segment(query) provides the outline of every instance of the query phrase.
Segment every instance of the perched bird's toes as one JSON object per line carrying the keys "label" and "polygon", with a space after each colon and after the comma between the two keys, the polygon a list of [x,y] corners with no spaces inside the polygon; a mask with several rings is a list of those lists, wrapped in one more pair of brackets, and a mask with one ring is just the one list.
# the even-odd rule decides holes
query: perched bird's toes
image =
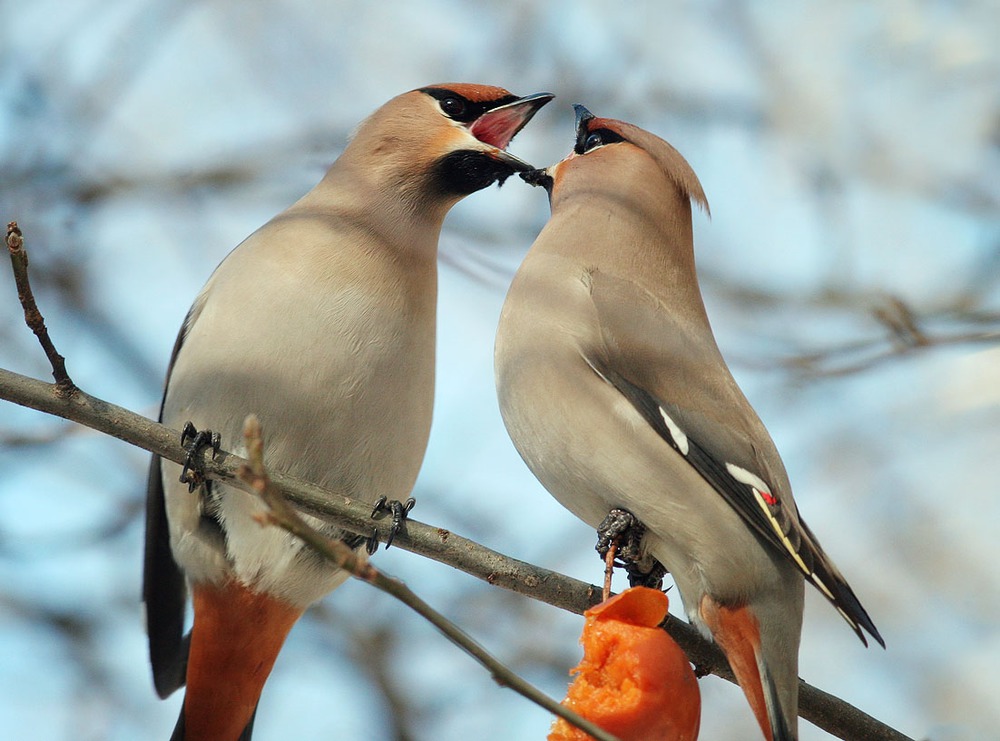
{"label": "perched bird's toes", "polygon": [[[392,517],[392,524],[385,544],[386,550],[390,547],[395,537],[402,529],[409,513],[415,505],[415,500],[412,496],[403,502],[396,500],[388,500],[386,496],[381,496],[374,505],[372,513],[372,519],[384,513],[390,513]],[[373,536],[369,541],[369,554],[372,554],[377,546],[377,537]],[[374,538],[374,548],[371,542]]]}
{"label": "perched bird's toes", "polygon": [[597,532],[598,538],[596,549],[603,559],[613,545],[619,550],[617,554],[625,562],[638,560],[639,556],[638,549],[646,527],[631,513],[624,509],[616,508],[611,510],[598,527]]}
{"label": "perched bird's toes", "polygon": [[[615,559],[614,564],[626,568],[630,586],[644,586],[661,590],[663,578],[667,571],[662,565],[650,556],[643,554],[641,545],[646,529],[642,522],[627,510],[616,508],[611,510],[597,529],[598,538],[596,549],[604,560]],[[611,561],[606,568],[611,568]]]}
{"label": "perched bird's toes", "polygon": [[345,533],[340,539],[350,550],[355,550],[364,545],[368,555],[374,554],[377,550],[379,543],[377,529],[372,528],[372,534],[367,536],[358,534],[353,534]]}
{"label": "perched bird's toes", "polygon": [[179,481],[188,485],[188,491],[192,492],[203,483],[207,491],[210,487],[210,483],[205,477],[202,469],[203,463],[199,456],[206,448],[211,449],[213,460],[221,449],[221,434],[208,430],[198,430],[189,420],[184,426],[181,435],[180,443],[187,453],[183,465]]}
{"label": "perched bird's toes", "polygon": [[378,515],[383,512],[386,508],[386,504],[389,499],[385,496],[380,496],[376,501],[373,506],[372,512],[370,517],[374,519]]}
{"label": "perched bird's toes", "polygon": [[345,533],[340,539],[349,549],[354,550],[358,548],[363,544],[365,544],[369,541],[370,536],[359,535],[357,534]]}
{"label": "perched bird's toes", "polygon": [[646,565],[637,561],[630,561],[625,563],[625,567],[629,582],[630,587],[635,587],[639,586],[662,590],[663,580],[668,570],[653,558],[650,568],[642,568]]}
{"label": "perched bird's toes", "polygon": [[372,535],[365,539],[366,552],[369,556],[374,555],[378,548],[379,542],[377,530],[373,528]]}

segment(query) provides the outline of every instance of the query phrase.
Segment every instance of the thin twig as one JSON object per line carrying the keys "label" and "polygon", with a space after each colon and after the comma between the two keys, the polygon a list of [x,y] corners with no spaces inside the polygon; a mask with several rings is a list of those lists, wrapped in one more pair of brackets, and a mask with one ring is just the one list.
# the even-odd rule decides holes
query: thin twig
{"label": "thin twig", "polygon": [[[393,545],[440,562],[518,594],[579,614],[600,601],[601,588],[505,555],[446,530],[408,518],[405,529],[398,534]],[[105,433],[180,464],[188,454],[179,444],[180,433],[128,410],[81,392],[66,400],[53,393],[53,385],[0,368],[0,399],[58,416]],[[352,533],[368,536],[375,530],[382,541],[388,535],[389,521],[371,521],[371,506],[280,472],[271,472],[272,483],[293,506]],[[885,741],[913,741],[908,737],[849,704],[800,680],[800,716],[829,733],[844,740]],[[735,683],[735,678],[720,650],[687,624],[669,615],[666,628],[698,668]],[[222,450],[216,458],[209,456],[202,462],[206,476],[249,490],[238,478],[236,469],[247,461]]]}
{"label": "thin twig", "polygon": [[350,548],[342,541],[329,539],[307,523],[287,502],[270,480],[263,459],[263,433],[259,420],[251,414],[245,421],[244,436],[249,462],[239,467],[239,478],[253,490],[268,506],[270,511],[262,524],[273,524],[294,535],[340,568],[350,572],[356,578],[366,582],[400,601],[429,622],[450,641],[486,668],[498,684],[509,688],[553,714],[557,715],[600,741],[619,741],[616,737],[570,709],[552,699],[523,679],[490,654],[467,634],[415,594],[405,583],[378,570],[357,551]]}
{"label": "thin twig", "polygon": [[22,232],[15,221],[10,221],[7,227],[6,241],[11,259],[19,299],[24,311],[25,322],[37,337],[52,367],[53,375],[56,382],[56,394],[67,398],[77,392],[77,388],[69,376],[65,366],[65,358],[59,354],[50,338],[42,316],[35,301],[28,277],[28,257],[24,245]]}

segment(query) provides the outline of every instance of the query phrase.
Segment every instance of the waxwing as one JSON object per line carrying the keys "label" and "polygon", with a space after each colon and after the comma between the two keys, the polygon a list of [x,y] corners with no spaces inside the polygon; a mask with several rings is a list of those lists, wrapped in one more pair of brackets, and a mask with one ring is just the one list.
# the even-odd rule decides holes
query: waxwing
{"label": "waxwing", "polygon": [[[241,452],[243,418],[256,413],[268,435],[264,455],[267,467],[308,480],[356,500],[405,499],[414,485],[429,435],[434,385],[438,237],[447,211],[463,197],[532,167],[504,151],[512,138],[553,95],[545,93],[519,98],[499,87],[443,83],[408,92],[386,103],[360,125],[346,149],[314,189],[245,240],[216,269],[190,309],[173,351],[159,419],[177,430],[190,421],[200,442],[209,428],[233,451]],[[243,491],[215,482],[210,486],[176,464],[153,457],[148,484],[144,592],[154,683],[162,698],[187,682],[185,701],[172,739],[192,741],[249,740],[260,692],[289,629],[307,607],[347,578],[281,529],[263,527],[254,519],[264,505]],[[183,635],[186,592],[190,588],[195,615],[190,636]],[[322,531],[357,545],[359,540],[313,520]]]}
{"label": "waxwing", "polygon": [[590,526],[599,527],[610,513],[634,517],[642,534],[638,557],[670,571],[692,622],[710,633],[726,654],[767,739],[796,739],[799,646],[803,609],[803,580],[811,582],[836,608],[867,646],[863,630],[885,645],[861,603],[799,515],[783,464],[770,436],[734,380],[716,344],[697,282],[693,250],[691,200],[709,210],[701,185],[685,159],[667,142],[626,122],[596,117],[578,105],[575,149],[558,164],[523,176],[548,190],[552,214],[516,274],[502,310],[496,342],[495,367],[500,408],[508,432],[528,467],[556,499]]}

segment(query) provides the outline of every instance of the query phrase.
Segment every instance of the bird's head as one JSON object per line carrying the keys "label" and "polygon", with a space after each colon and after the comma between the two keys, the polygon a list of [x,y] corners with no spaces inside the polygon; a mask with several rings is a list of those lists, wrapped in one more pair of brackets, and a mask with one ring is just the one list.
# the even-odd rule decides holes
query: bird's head
{"label": "bird's head", "polygon": [[693,200],[708,212],[708,204],[696,174],[680,153],[664,140],[636,126],[620,120],[597,117],[582,105],[575,105],[576,121],[574,149],[561,161],[547,168],[520,173],[527,183],[547,188],[554,207],[561,196],[583,193],[606,193],[613,197],[658,198],[663,187],[685,199]]}
{"label": "bird's head", "polygon": [[392,99],[359,125],[342,159],[365,168],[382,188],[392,189],[410,201],[416,200],[423,206],[450,206],[465,196],[497,182],[501,183],[514,173],[531,170],[532,166],[507,152],[506,147],[542,106],[554,97],[550,92],[519,97],[500,87],[463,83],[445,83],[419,88]]}

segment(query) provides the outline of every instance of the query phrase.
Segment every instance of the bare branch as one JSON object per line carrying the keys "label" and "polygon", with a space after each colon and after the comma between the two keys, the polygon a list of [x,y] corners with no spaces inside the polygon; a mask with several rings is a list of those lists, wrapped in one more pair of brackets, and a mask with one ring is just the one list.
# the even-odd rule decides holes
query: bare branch
{"label": "bare branch", "polygon": [[42,316],[35,301],[28,277],[28,257],[24,247],[23,234],[15,221],[8,222],[6,240],[8,247],[19,298],[24,311],[25,322],[37,337],[52,367],[58,393],[65,396],[70,396],[76,392],[76,387],[70,378],[66,370],[64,357],[58,353],[50,338]]}

